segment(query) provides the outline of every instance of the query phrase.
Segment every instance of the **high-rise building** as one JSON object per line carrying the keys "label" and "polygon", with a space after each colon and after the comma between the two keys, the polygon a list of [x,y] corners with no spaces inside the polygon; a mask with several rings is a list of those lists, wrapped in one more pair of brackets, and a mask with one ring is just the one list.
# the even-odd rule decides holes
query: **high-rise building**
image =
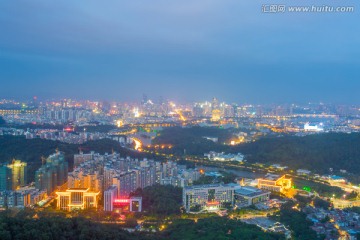
{"label": "high-rise building", "polygon": [[121,197],[127,197],[129,196],[131,192],[135,191],[138,187],[137,181],[138,177],[138,174],[135,170],[120,174],[119,176],[113,179],[113,184],[117,186],[118,190],[118,196]]}
{"label": "high-rise building", "polygon": [[63,185],[67,180],[68,168],[68,164],[65,160],[65,155],[61,152],[58,151],[54,154],[49,156],[46,160],[46,164],[45,164],[35,172],[35,184],[36,188],[41,190],[46,189],[48,194],[50,194],[58,187]]}
{"label": "high-rise building", "polygon": [[7,165],[2,165],[4,166],[0,166],[0,191],[9,190],[13,189],[12,188],[12,183],[11,179],[12,179],[11,173],[11,169],[8,168]]}
{"label": "high-rise building", "polygon": [[163,173],[162,177],[172,177],[176,176],[178,171],[177,164],[175,162],[169,161],[167,162],[162,164],[162,175]]}
{"label": "high-rise building", "polygon": [[221,111],[219,107],[219,103],[217,99],[217,98],[214,97],[212,101],[212,106],[211,104],[212,109],[211,114],[211,121],[219,121],[221,117]]}
{"label": "high-rise building", "polygon": [[196,117],[203,117],[204,115],[204,110],[201,106],[201,104],[196,103],[193,108],[193,116]]}
{"label": "high-rise building", "polygon": [[[74,167],[76,167],[82,163],[86,161],[88,161],[94,159],[94,155],[96,154],[92,151],[90,153],[86,154],[84,154],[81,150],[79,154],[75,154],[74,157]],[[99,155],[98,153],[97,155]]]}
{"label": "high-rise building", "polygon": [[219,109],[216,109],[212,110],[211,122],[212,121],[214,121],[215,122],[220,120],[221,116],[221,111]]}
{"label": "high-rise building", "polygon": [[11,178],[12,186],[12,190],[15,190],[26,185],[27,183],[27,164],[26,162],[22,162],[19,160],[13,160],[13,162],[12,163],[7,165],[7,167],[11,169],[12,176]]}
{"label": "high-rise building", "polygon": [[10,164],[0,166],[0,191],[3,190],[14,190],[18,189],[18,188],[26,185],[27,177],[27,163],[23,162],[19,160],[12,160],[14,161]]}
{"label": "high-rise building", "polygon": [[214,97],[212,100],[212,110],[219,109],[219,104],[218,99]]}
{"label": "high-rise building", "polygon": [[113,211],[113,204],[117,198],[118,194],[118,191],[117,186],[113,185],[108,188],[108,189],[104,191],[104,211]]}

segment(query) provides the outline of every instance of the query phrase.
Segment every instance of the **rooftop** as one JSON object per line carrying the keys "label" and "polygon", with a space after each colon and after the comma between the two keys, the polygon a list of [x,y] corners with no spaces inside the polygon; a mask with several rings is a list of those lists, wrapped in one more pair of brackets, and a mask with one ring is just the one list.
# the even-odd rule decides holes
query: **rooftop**
{"label": "rooftop", "polygon": [[226,187],[230,187],[234,188],[235,187],[239,187],[240,189],[240,185],[234,183],[224,184],[219,183],[217,184],[210,184],[198,185],[188,186],[183,189],[186,190],[194,189],[205,188],[211,188]]}
{"label": "rooftop", "polygon": [[244,187],[243,187],[239,189],[236,189],[235,192],[236,194],[240,194],[242,195],[251,197],[259,195],[266,193],[265,191],[260,190],[260,189],[248,186]]}

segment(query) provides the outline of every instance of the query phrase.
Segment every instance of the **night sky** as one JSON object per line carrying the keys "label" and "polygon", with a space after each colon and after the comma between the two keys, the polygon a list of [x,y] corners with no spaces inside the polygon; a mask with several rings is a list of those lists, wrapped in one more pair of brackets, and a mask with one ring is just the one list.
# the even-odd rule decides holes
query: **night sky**
{"label": "night sky", "polygon": [[[180,101],[210,100],[214,96],[229,102],[275,103],[319,101],[335,103],[360,103],[360,1],[263,0],[110,0],[103,1],[95,0],[63,0],[59,1],[39,0],[0,1],[0,98],[29,98],[35,95],[44,98],[66,98],[131,101],[140,99],[144,92],[151,98],[163,97]],[[355,6],[355,13],[261,13],[262,4],[283,3],[289,5],[306,5]]]}

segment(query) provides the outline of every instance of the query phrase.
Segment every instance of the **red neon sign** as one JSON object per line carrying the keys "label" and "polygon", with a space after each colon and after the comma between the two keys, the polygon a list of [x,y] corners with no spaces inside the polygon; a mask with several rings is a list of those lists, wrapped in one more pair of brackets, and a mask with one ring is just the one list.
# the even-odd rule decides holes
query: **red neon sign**
{"label": "red neon sign", "polygon": [[66,127],[65,129],[64,127],[64,131],[70,132],[74,131],[74,128],[70,127]]}
{"label": "red neon sign", "polygon": [[130,200],[128,199],[116,199],[115,198],[114,203],[130,203]]}

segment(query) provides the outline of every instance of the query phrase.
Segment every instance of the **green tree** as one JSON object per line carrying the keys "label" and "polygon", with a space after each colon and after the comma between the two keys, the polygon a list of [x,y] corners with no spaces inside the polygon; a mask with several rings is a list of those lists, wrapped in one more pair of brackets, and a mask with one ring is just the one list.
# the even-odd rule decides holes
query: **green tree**
{"label": "green tree", "polygon": [[171,185],[152,185],[154,186],[149,186],[143,189],[138,189],[130,195],[135,196],[141,196],[142,198],[143,207],[145,211],[151,214],[163,215],[180,214],[180,208],[182,204],[182,189],[178,187],[175,187]]}
{"label": "green tree", "polygon": [[315,231],[313,231],[310,227],[312,226],[312,222],[306,219],[306,214],[302,212],[295,210],[292,208],[295,204],[295,203],[291,201],[282,205],[282,206],[280,210],[280,215],[277,220],[278,220],[286,226],[288,226],[293,233],[293,238],[295,239],[304,240],[313,239],[317,239],[317,235]]}
{"label": "green tree", "polygon": [[328,209],[330,207],[330,203],[327,201],[317,197],[312,201],[314,202],[314,206],[318,208]]}

